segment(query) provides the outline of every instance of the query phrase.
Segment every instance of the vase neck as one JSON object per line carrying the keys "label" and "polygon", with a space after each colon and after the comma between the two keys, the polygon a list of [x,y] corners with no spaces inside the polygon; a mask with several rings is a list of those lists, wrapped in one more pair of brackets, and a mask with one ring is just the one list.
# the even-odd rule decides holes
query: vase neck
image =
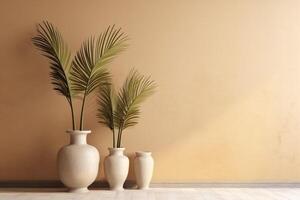
{"label": "vase neck", "polygon": [[115,155],[120,156],[124,155],[124,152],[125,148],[109,148],[109,151],[110,155]]}
{"label": "vase neck", "polygon": [[87,144],[87,134],[91,133],[89,132],[91,131],[68,131],[69,134],[70,132],[70,144],[74,144],[78,145]]}
{"label": "vase neck", "polygon": [[139,151],[137,152],[136,153],[136,157],[144,157],[149,156],[147,157],[151,156],[152,152],[146,151]]}
{"label": "vase neck", "polygon": [[87,139],[86,141],[87,135],[85,134],[71,134],[70,139],[70,144],[87,144]]}

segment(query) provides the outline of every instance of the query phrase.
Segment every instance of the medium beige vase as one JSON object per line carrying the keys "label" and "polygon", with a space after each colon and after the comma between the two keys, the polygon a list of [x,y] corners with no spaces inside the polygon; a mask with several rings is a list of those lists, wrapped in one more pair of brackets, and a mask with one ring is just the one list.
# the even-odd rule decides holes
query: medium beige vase
{"label": "medium beige vase", "polygon": [[154,161],[151,155],[151,152],[146,152],[138,151],[140,152],[136,152],[136,156],[134,160],[134,168],[136,179],[137,185],[139,189],[148,189],[152,178],[154,163]]}
{"label": "medium beige vase", "polygon": [[88,130],[84,131],[74,130],[76,131],[71,130],[66,132],[70,134],[70,144],[62,147],[58,153],[57,164],[58,162],[58,171],[60,180],[70,189],[70,192],[86,192],[88,191],[87,187],[94,182],[98,173],[99,162],[100,158],[98,150],[94,147],[87,144],[86,140],[87,136],[92,131]]}
{"label": "medium beige vase", "polygon": [[123,190],[123,186],[128,174],[129,166],[129,161],[128,157],[124,155],[124,152],[125,148],[108,148],[109,152],[109,156],[106,157],[104,163],[104,169],[106,178],[109,184],[111,190]]}

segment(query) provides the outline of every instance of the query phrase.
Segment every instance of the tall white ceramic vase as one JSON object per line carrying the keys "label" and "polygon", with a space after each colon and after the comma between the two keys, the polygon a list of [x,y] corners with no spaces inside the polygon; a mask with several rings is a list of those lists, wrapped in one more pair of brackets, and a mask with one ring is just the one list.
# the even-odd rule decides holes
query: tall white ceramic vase
{"label": "tall white ceramic vase", "polygon": [[154,161],[151,155],[151,152],[147,152],[139,151],[140,152],[136,152],[136,156],[134,160],[134,168],[136,179],[137,185],[139,189],[148,189],[152,178],[153,171],[154,165]]}
{"label": "tall white ceramic vase", "polygon": [[128,157],[124,155],[124,152],[125,148],[108,148],[109,152],[109,155],[105,158],[104,165],[104,169],[106,178],[109,184],[111,190],[123,190],[123,186],[128,174],[129,166],[129,161]]}
{"label": "tall white ceramic vase", "polygon": [[74,130],[69,130],[66,132],[70,134],[70,144],[62,147],[58,153],[57,164],[58,162],[58,171],[60,180],[70,189],[70,192],[86,192],[88,191],[87,187],[94,182],[97,176],[98,172],[99,162],[100,158],[98,150],[94,146],[88,145],[86,140],[87,136],[92,131],[88,130],[84,131]]}

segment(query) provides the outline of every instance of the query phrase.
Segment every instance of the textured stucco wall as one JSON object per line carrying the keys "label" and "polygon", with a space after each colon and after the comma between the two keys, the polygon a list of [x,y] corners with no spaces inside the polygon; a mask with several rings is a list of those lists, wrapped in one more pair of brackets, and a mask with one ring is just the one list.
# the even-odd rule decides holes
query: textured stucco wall
{"label": "textured stucco wall", "polygon": [[[180,1],[166,0],[162,1],[154,0],[103,1],[97,0],[84,1],[32,0],[1,0],[0,5],[0,67],[0,122],[1,126],[0,147],[0,180],[45,180],[58,179],[55,162],[58,149],[69,141],[65,130],[70,128],[70,115],[68,105],[64,98],[55,94],[50,84],[48,62],[31,44],[30,38],[36,34],[35,25],[43,20],[49,20],[59,28],[74,52],[88,36],[98,34],[111,24],[121,26],[130,36],[130,48],[110,65],[116,85],[120,86],[131,67],[135,67],[142,73],[151,75],[159,86],[157,93],[144,104],[140,124],[124,132],[124,144],[129,154],[137,150],[152,150],[156,163],[154,177],[154,182],[295,182],[300,181],[300,43],[300,2],[291,0],[196,0]],[[87,106],[85,126],[93,131],[88,140],[100,150],[102,158],[107,154],[107,148],[111,143],[111,133],[97,122],[95,117],[96,103],[91,97]],[[99,179],[103,178],[102,164]],[[133,179],[132,170],[128,178]]]}

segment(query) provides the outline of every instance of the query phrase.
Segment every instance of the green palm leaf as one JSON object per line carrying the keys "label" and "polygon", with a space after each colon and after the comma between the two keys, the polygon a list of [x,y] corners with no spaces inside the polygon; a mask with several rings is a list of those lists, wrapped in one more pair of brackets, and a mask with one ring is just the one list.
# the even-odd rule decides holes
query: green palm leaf
{"label": "green palm leaf", "polygon": [[115,93],[110,83],[106,83],[103,87],[100,88],[98,96],[98,104],[99,106],[97,116],[99,120],[100,121],[98,122],[103,124],[112,130],[113,136],[113,147],[116,147],[116,139],[114,127],[115,127],[114,122],[115,99]]}
{"label": "green palm leaf", "polygon": [[127,37],[120,29],[115,29],[113,25],[112,27],[109,26],[104,33],[100,34],[100,36],[96,39],[92,37],[84,43],[80,49],[77,53],[75,57],[71,71],[72,90],[73,90],[79,93],[83,93],[83,98],[81,110],[80,123],[80,130],[84,129],[83,128],[83,120],[85,100],[88,95],[98,87],[101,85],[105,85],[110,79],[110,75],[105,66],[109,63],[120,53],[127,48],[126,40],[127,42]]}
{"label": "green palm leaf", "polygon": [[112,85],[108,84],[106,84],[106,85],[100,88],[98,98],[98,105],[99,105],[97,117],[99,118],[99,123],[105,124],[106,126],[112,130],[114,129],[114,120],[113,115],[115,106],[115,102],[114,98],[115,94],[113,88],[112,90]]}
{"label": "green palm leaf", "polygon": [[32,39],[34,45],[43,52],[43,55],[49,58],[51,71],[50,74],[52,81],[53,86],[54,84],[54,90],[63,95],[69,100],[71,95],[68,77],[71,64],[70,59],[71,53],[58,30],[49,22],[46,21],[38,25],[37,29],[38,35]]}
{"label": "green palm leaf", "polygon": [[145,101],[147,97],[154,93],[154,90],[156,86],[154,82],[149,78],[151,77],[146,77],[140,74],[136,70],[132,70],[127,78],[123,87],[118,95],[116,109],[114,117],[116,127],[118,127],[121,132],[128,127],[136,125],[140,116],[140,104]]}
{"label": "green palm leaf", "polygon": [[99,86],[106,83],[109,78],[109,74],[105,66],[116,56],[128,46],[124,42],[128,39],[120,29],[115,29],[113,25],[112,27],[108,27],[106,31],[99,36],[96,40],[92,36],[88,41],[84,42],[81,48],[77,53],[74,60],[73,64],[74,66],[71,71],[72,89],[78,92],[83,92],[87,95],[89,94]]}
{"label": "green palm leaf", "polygon": [[72,91],[70,85],[69,75],[71,67],[71,53],[69,49],[63,39],[59,31],[49,22],[45,21],[37,26],[37,30],[38,34],[36,37],[32,38],[33,43],[37,48],[43,52],[42,54],[47,57],[50,61],[50,66],[51,70],[50,74],[51,80],[55,90],[60,94],[66,97],[70,105],[72,111],[72,115],[73,129],[75,129],[73,108],[72,105]]}

